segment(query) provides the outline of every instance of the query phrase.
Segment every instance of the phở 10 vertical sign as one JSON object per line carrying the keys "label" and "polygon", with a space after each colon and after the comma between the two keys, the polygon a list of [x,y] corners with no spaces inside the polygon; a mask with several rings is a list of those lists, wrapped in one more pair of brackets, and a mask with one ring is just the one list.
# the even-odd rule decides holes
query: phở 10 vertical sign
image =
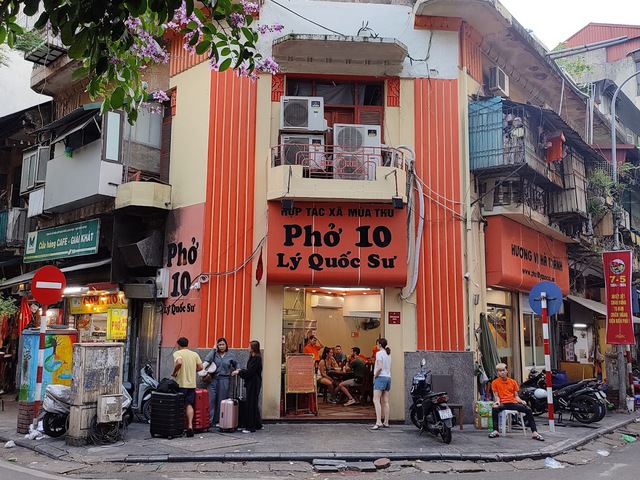
{"label": "ph\u1edf 10 vertical sign", "polygon": [[612,251],[603,253],[603,260],[605,283],[607,314],[606,344],[635,344],[633,327],[631,287],[632,275],[631,251]]}

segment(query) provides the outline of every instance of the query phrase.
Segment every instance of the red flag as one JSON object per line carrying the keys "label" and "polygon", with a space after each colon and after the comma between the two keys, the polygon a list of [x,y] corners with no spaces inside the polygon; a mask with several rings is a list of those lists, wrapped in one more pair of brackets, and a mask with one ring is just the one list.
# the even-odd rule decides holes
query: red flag
{"label": "red flag", "polygon": [[263,264],[262,251],[262,247],[261,247],[259,256],[256,268],[256,286],[259,284],[263,276],[263,271],[264,269]]}
{"label": "red flag", "polygon": [[20,334],[29,322],[31,318],[32,313],[29,307],[27,300],[24,295],[21,300],[20,310],[19,329]]}

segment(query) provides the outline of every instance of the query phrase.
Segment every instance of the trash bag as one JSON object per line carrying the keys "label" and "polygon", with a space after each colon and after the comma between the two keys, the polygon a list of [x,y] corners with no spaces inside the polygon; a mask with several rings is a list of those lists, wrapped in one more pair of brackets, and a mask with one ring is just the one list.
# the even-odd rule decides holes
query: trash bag
{"label": "trash bag", "polygon": [[156,391],[163,393],[179,393],[179,384],[174,380],[170,378],[163,378],[159,383]]}

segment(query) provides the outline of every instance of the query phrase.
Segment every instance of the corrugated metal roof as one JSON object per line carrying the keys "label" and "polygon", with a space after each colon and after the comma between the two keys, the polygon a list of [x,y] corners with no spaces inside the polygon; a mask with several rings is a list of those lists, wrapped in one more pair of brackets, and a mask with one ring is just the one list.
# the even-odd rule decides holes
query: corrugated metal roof
{"label": "corrugated metal roof", "polygon": [[640,26],[636,25],[627,25],[603,23],[590,23],[574,34],[562,43],[568,47],[573,47],[610,39],[626,35],[631,39],[640,36]]}

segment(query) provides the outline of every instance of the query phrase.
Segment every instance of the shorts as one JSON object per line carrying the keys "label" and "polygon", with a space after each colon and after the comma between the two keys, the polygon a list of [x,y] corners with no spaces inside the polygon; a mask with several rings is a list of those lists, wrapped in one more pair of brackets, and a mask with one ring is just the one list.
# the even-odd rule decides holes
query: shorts
{"label": "shorts", "polygon": [[373,388],[375,390],[389,391],[391,386],[391,377],[383,376],[379,376],[374,379]]}
{"label": "shorts", "polygon": [[194,406],[195,402],[195,388],[180,388],[179,390],[184,396],[185,401],[185,405],[189,405]]}

